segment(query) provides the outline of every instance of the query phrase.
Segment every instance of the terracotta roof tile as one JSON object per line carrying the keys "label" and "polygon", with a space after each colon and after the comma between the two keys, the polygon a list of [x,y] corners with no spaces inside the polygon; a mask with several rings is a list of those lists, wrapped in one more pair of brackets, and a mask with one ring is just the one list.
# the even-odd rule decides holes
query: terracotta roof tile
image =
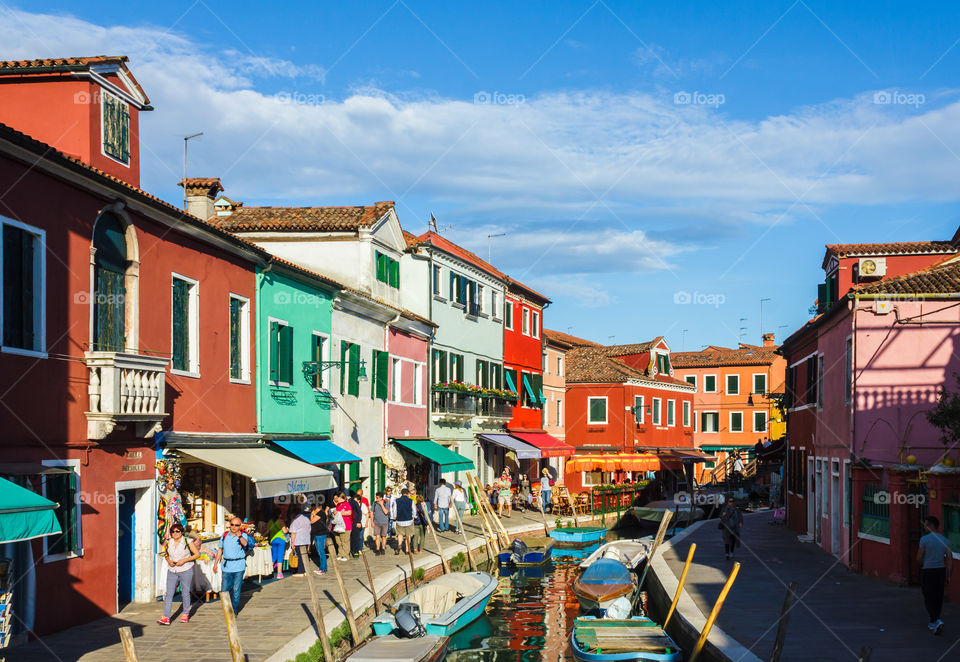
{"label": "terracotta roof tile", "polygon": [[484,260],[480,258],[476,255],[434,232],[429,231],[417,237],[415,246],[430,245],[449,253],[498,278],[506,280],[507,276]]}
{"label": "terracotta roof tile", "polygon": [[952,261],[933,266],[913,273],[886,279],[870,284],[862,284],[853,288],[850,294],[890,294],[894,295],[911,294],[949,294],[960,293],[960,261]]}
{"label": "terracotta roof tile", "polygon": [[[574,347],[566,353],[566,383],[598,383],[621,382],[629,380],[664,383],[686,387],[690,386],[687,382],[665,374],[654,374],[628,366],[619,357],[647,351],[663,338],[659,337],[650,342],[627,345],[604,346],[590,345]],[[646,347],[647,350],[634,351],[634,348]]]}
{"label": "terracotta roof tile", "polygon": [[372,226],[395,206],[393,201],[386,201],[367,206],[333,207],[241,207],[230,215],[216,218],[216,223],[220,228],[232,232],[356,232],[361,228]]}
{"label": "terracotta roof tile", "polygon": [[649,342],[607,346],[604,348],[608,351],[608,356],[624,356],[644,353],[649,351],[663,340],[663,336],[659,336]]}
{"label": "terracotta roof tile", "polygon": [[19,75],[35,73],[51,70],[58,70],[64,72],[89,70],[90,65],[103,64],[116,64],[121,67],[133,85],[143,97],[147,106],[150,102],[146,94],[129,69],[126,64],[130,59],[126,56],[113,56],[100,55],[94,56],[4,61],[0,61],[0,76],[9,75]]}
{"label": "terracotta roof tile", "polygon": [[764,365],[772,363],[777,357],[776,351],[777,347],[765,347],[747,346],[735,349],[712,346],[698,352],[676,352],[671,354],[671,362],[674,368],[690,368],[716,366],[731,366]]}
{"label": "terracotta roof tile", "polygon": [[526,285],[508,276],[507,279],[508,285],[508,289],[517,291],[517,293],[531,300],[540,305],[552,303],[550,299]]}
{"label": "terracotta roof tile", "polygon": [[875,256],[955,254],[959,251],[957,247],[952,241],[919,241],[917,242],[867,243],[851,244],[829,244],[825,246],[825,252],[821,267],[825,268],[828,260],[831,255],[841,258],[861,256]]}
{"label": "terracotta roof tile", "polygon": [[568,344],[575,347],[578,346],[600,346],[598,343],[574,336],[569,334],[554,330],[544,329],[543,333],[547,339]]}

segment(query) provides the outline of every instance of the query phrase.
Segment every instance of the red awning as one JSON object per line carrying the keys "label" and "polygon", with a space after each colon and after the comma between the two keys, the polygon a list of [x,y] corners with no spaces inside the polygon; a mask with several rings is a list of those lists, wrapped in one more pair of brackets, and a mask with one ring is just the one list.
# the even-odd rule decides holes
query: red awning
{"label": "red awning", "polygon": [[661,468],[661,460],[654,454],[620,453],[618,454],[604,454],[578,455],[567,461],[565,469],[572,472],[585,471],[656,471]]}
{"label": "red awning", "polygon": [[573,447],[565,443],[546,433],[524,433],[511,431],[509,434],[539,449],[542,457],[568,457],[573,455],[575,451]]}

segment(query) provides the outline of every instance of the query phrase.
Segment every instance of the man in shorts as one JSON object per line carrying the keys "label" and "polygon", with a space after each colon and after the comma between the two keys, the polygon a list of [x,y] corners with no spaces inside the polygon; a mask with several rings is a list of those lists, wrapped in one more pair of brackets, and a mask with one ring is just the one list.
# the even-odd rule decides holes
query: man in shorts
{"label": "man in shorts", "polygon": [[401,491],[401,495],[396,502],[396,528],[398,541],[398,545],[395,554],[399,554],[405,538],[407,543],[405,551],[409,554],[413,550],[412,546],[415,532],[414,521],[414,501],[410,498],[408,489],[404,487]]}
{"label": "man in shorts", "polygon": [[373,531],[375,546],[375,555],[381,555],[385,553],[385,547],[388,535],[388,527],[390,511],[390,507],[385,500],[383,492],[377,492],[373,506]]}

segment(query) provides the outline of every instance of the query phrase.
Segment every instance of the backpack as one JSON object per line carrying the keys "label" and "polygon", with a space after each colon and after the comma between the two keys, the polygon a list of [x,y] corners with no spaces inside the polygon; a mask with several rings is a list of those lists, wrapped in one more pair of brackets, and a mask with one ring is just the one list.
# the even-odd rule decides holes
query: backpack
{"label": "backpack", "polygon": [[[245,544],[242,542],[239,544],[244,551],[246,557],[252,557],[254,554],[254,549],[255,545],[251,542],[250,544]],[[221,548],[227,536],[229,532],[224,532],[221,538]],[[252,536],[242,531],[240,535],[252,540]],[[243,538],[239,539],[243,541]]]}

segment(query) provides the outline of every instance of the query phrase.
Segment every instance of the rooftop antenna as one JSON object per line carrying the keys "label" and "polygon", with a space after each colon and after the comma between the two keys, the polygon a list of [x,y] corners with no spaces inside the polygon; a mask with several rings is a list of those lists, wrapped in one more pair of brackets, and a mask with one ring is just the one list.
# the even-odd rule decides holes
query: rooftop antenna
{"label": "rooftop antenna", "polygon": [[431,211],[430,218],[428,225],[428,231],[432,231],[439,234],[437,227],[437,220],[434,214]]}
{"label": "rooftop antenna", "polygon": [[763,324],[763,306],[764,302],[772,300],[769,298],[760,298],[760,322],[761,342],[762,345],[764,331]]}
{"label": "rooftop antenna", "polygon": [[488,243],[488,258],[487,262],[492,265],[491,250],[491,242],[492,238],[502,237],[506,236],[506,233],[499,233],[495,234],[491,234],[487,235]]}
{"label": "rooftop antenna", "polygon": [[183,169],[183,175],[184,184],[183,186],[184,194],[183,209],[187,210],[187,188],[186,184],[187,172],[187,146],[189,140],[203,135],[203,132],[200,132],[184,137]]}
{"label": "rooftop antenna", "polygon": [[[741,325],[739,328],[739,341],[743,342],[742,341],[742,340],[746,332],[746,327]],[[748,318],[739,318],[739,323],[741,324],[746,321],[747,321]]]}
{"label": "rooftop antenna", "polygon": [[688,329],[683,329],[681,332],[681,351],[685,351],[685,335],[688,331]]}

